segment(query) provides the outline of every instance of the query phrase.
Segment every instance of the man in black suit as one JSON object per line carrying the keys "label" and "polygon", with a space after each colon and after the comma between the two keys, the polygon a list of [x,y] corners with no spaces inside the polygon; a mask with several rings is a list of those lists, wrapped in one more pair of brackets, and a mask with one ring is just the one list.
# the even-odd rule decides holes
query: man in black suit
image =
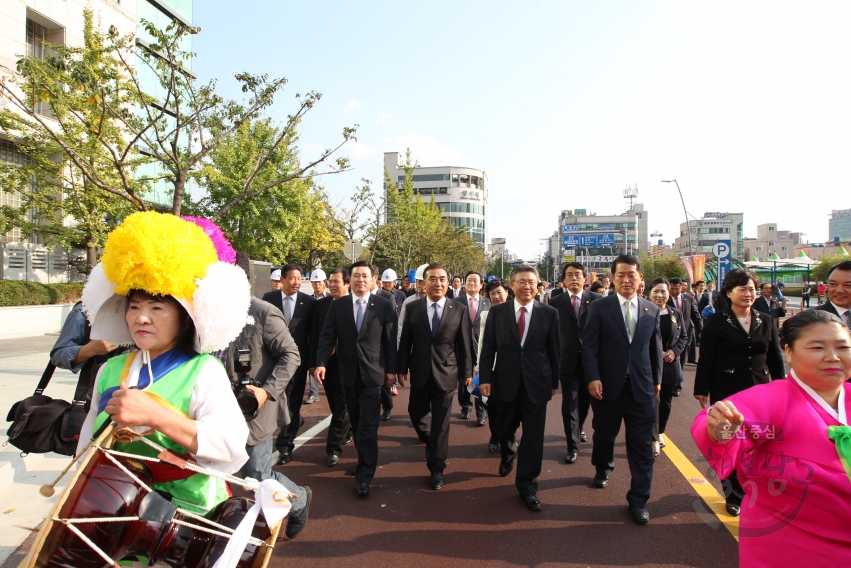
{"label": "man in black suit", "polygon": [[[670,296],[668,301],[668,305],[676,308],[681,311],[690,343],[696,341],[697,335],[702,327],[702,321],[695,300],[691,295],[684,293],[684,285],[681,279],[674,277],[669,280],[670,284]],[[687,349],[681,353],[680,358],[681,366],[685,368],[687,353]]]}
{"label": "man in black suit", "polygon": [[556,309],[559,314],[561,371],[560,380],[562,388],[562,414],[565,434],[567,441],[567,452],[564,463],[571,464],[576,462],[580,445],[582,430],[590,405],[590,395],[585,384],[581,350],[581,334],[586,322],[590,302],[600,299],[601,295],[583,289],[586,272],[584,265],[577,262],[572,262],[565,265],[562,270],[562,282],[566,291],[552,299],[550,305]]}
{"label": "man in black suit", "polygon": [[851,261],[843,261],[831,267],[828,277],[828,296],[829,300],[813,309],[828,311],[835,314],[845,321],[849,328],[851,328],[851,284]]}
{"label": "man in black suit", "polygon": [[556,286],[552,291],[550,295],[551,300],[560,295],[566,291],[566,289],[563,285],[563,281],[558,281],[560,282],[557,282]]}
{"label": "man in black suit", "polygon": [[612,271],[616,292],[590,304],[587,320],[582,335],[582,355],[586,381],[592,400],[594,434],[593,439],[592,462],[596,469],[595,486],[602,488],[608,484],[609,476],[614,467],[614,445],[623,420],[626,432],[626,450],[632,481],[627,499],[634,522],[645,524],[650,520],[646,505],[650,495],[654,459],[652,451],[652,430],[656,413],[654,399],[661,387],[663,363],[659,308],[652,303],[639,297],[637,291],[641,278],[639,259],[631,255],[620,255],[613,261]]}
{"label": "man in black suit", "polygon": [[[396,307],[396,301],[393,295],[382,287],[378,267],[374,264],[369,266],[373,273],[373,281],[371,290],[371,294],[387,299]],[[390,419],[391,413],[394,406],[392,389],[395,387],[395,383],[382,387],[381,392],[381,399],[382,419],[386,421]],[[400,312],[397,309],[397,321]]]}
{"label": "man in black suit", "polygon": [[357,262],[352,265],[351,278],[352,295],[345,296],[331,303],[320,337],[317,351],[315,377],[322,383],[325,379],[329,360],[335,348],[358,455],[358,463],[355,470],[356,486],[359,495],[366,496],[370,494],[370,483],[376,471],[378,456],[378,432],[381,388],[396,381],[397,355],[397,318],[392,301],[370,294],[375,274],[367,262]]}
{"label": "man in black suit", "polygon": [[457,275],[452,278],[452,287],[447,291],[446,298],[457,300],[463,295],[462,285],[462,281],[461,276]]}
{"label": "man in black suit", "polygon": [[[534,299],[539,279],[536,269],[528,265],[518,265],[511,270],[511,285],[515,294],[515,300],[494,306],[489,310],[480,355],[480,389],[483,396],[493,396],[500,403],[497,417],[501,454],[499,476],[507,476],[513,468],[515,456],[518,461],[515,485],[529,510],[541,511],[541,504],[537,496],[537,477],[541,473],[547,404],[557,390],[560,373],[558,311]],[[515,433],[522,422],[523,434],[518,450]]]}
{"label": "man in black suit", "polygon": [[[477,358],[478,348],[481,326],[481,312],[490,310],[491,304],[488,298],[480,295],[483,283],[481,275],[476,272],[468,272],[465,278],[466,288],[454,300],[467,308],[467,313],[471,324],[470,328],[472,356],[474,366],[478,363]],[[462,412],[461,419],[468,419],[474,406],[476,411],[477,426],[485,426],[487,418],[487,407],[480,399],[473,397],[466,388],[459,388],[458,397]]]}
{"label": "man in black suit", "polygon": [[[279,452],[279,458],[276,465],[282,465],[291,462],[295,438],[303,422],[300,412],[303,401],[307,377],[309,355],[308,350],[313,312],[316,302],[314,296],[299,292],[302,281],[302,269],[298,266],[291,263],[282,267],[281,272],[282,290],[267,292],[262,299],[278,308],[284,315],[290,333],[299,349],[301,364],[287,386],[287,407],[279,406],[279,416],[289,412],[290,421],[286,427],[282,427],[275,444]],[[287,423],[285,419],[279,418],[279,424]]]}
{"label": "man in black suit", "polygon": [[408,410],[414,429],[420,440],[426,444],[426,458],[432,489],[437,490],[443,486],[443,477],[449,445],[450,412],[456,388],[464,388],[471,383],[473,367],[470,344],[470,322],[466,307],[445,297],[449,287],[448,272],[442,265],[432,264],[424,272],[427,296],[408,305],[399,346],[398,361],[399,383],[404,386],[407,373],[411,375],[411,389]]}
{"label": "man in black suit", "polygon": [[[328,429],[326,448],[326,463],[328,467],[335,467],[339,462],[339,457],[342,453],[342,446],[351,442],[353,438],[352,430],[345,399],[336,352],[332,352],[326,363],[326,373],[323,385],[332,415],[332,419]],[[328,279],[328,287],[331,295],[318,300],[315,307],[311,330],[309,349],[309,373],[314,375],[319,339],[332,301],[348,295],[350,282],[349,272],[344,268],[337,268],[332,270]]]}

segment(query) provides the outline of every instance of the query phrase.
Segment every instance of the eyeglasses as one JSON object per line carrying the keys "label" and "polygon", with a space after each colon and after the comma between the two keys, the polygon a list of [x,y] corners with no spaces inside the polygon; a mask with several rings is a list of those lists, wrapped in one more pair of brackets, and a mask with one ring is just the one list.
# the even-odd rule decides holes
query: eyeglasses
{"label": "eyeglasses", "polygon": [[521,287],[537,287],[538,282],[535,280],[515,280],[514,282]]}

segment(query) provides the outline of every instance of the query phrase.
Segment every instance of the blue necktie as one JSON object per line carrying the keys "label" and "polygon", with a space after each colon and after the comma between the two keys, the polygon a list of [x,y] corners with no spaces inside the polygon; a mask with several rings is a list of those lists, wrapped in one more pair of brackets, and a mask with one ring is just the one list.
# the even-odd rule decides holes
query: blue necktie
{"label": "blue necktie", "polygon": [[433,338],[437,335],[440,319],[438,313],[438,304],[434,303],[436,304],[432,304],[434,311],[431,323],[431,328]]}
{"label": "blue necktie", "polygon": [[358,333],[360,332],[363,321],[364,313],[364,309],[363,305],[364,301],[361,297],[357,299],[358,308],[356,320],[356,328]]}

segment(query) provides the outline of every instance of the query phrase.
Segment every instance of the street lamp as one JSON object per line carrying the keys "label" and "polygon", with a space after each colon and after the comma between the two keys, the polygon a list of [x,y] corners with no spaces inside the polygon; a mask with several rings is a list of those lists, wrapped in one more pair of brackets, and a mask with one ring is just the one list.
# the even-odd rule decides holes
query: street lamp
{"label": "street lamp", "polygon": [[683,197],[676,178],[672,180],[662,180],[663,183],[675,183],[679,194],[685,215],[686,219],[686,227],[687,231],[690,254],[693,258],[694,252],[692,246],[692,240],[691,233],[689,225],[688,214],[685,206]]}

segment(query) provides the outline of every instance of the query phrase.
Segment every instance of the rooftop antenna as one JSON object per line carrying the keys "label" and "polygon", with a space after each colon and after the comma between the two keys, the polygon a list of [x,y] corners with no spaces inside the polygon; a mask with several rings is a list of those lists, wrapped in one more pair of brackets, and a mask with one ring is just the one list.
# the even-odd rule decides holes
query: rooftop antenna
{"label": "rooftop antenna", "polygon": [[637,198],[638,191],[637,184],[634,188],[627,186],[627,188],[623,190],[623,195],[624,199],[628,202],[628,207],[627,212],[633,211],[635,202]]}

